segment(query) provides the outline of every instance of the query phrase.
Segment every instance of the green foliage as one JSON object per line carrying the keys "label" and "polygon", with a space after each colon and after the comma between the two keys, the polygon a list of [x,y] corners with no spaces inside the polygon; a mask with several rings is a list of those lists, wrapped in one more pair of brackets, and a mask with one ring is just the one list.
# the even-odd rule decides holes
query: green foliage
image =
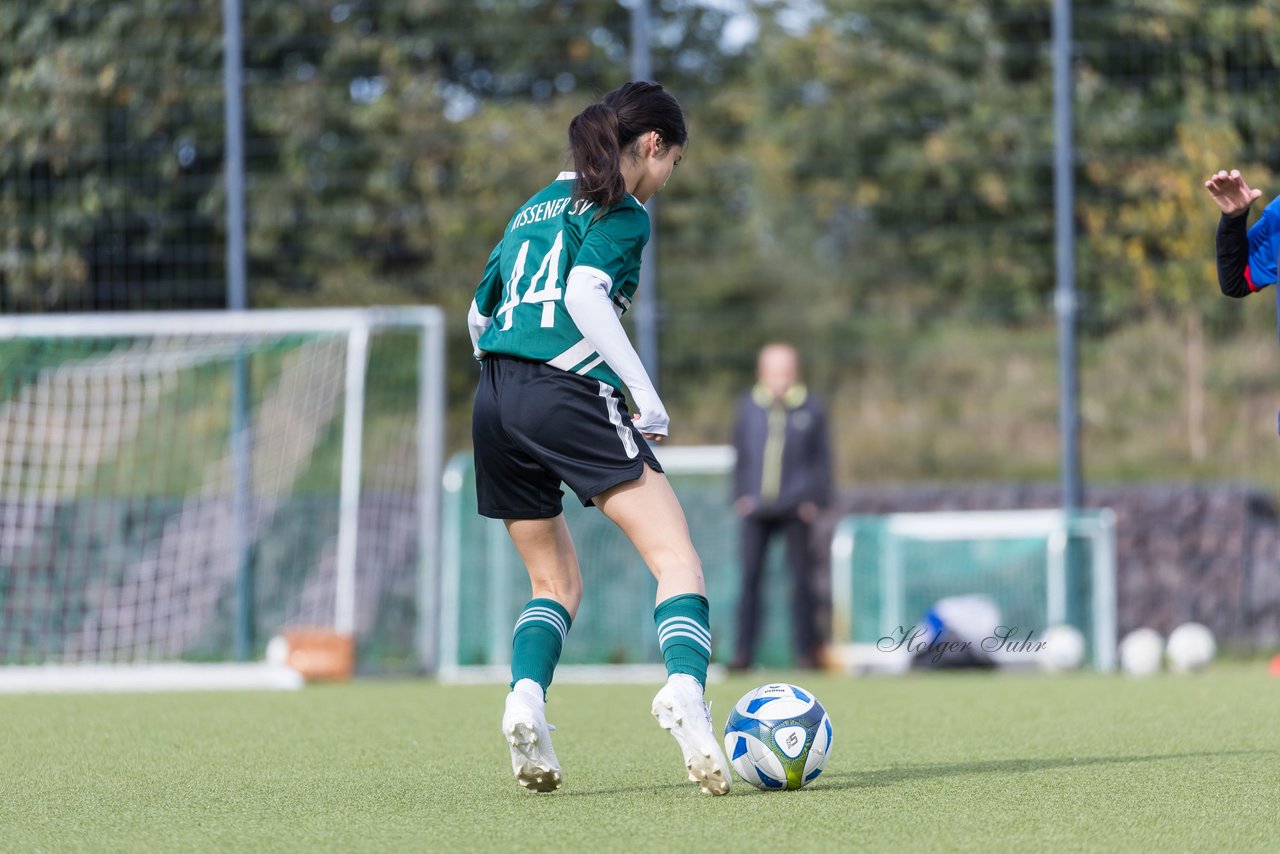
{"label": "green foliage", "polygon": [[832,2],[832,13],[800,38],[772,28],[765,31],[754,85],[772,87],[771,100],[759,102],[751,136],[762,150],[756,183],[768,197],[759,209],[759,232],[782,237],[771,242],[783,255],[810,260],[817,276],[837,274],[847,311],[879,310],[886,301],[905,302],[920,316],[959,311],[1014,320],[1038,313],[1051,282],[1051,255],[1044,251],[1052,226],[1047,177],[1051,139],[1048,65],[1023,55],[1035,45],[1016,41],[1032,4],[1023,3],[999,17],[980,4]]}
{"label": "green foliage", "polygon": [[1136,313],[1191,310],[1221,316],[1238,310],[1216,296],[1211,236],[1219,216],[1200,185],[1216,169],[1240,168],[1253,185],[1265,188],[1264,203],[1275,194],[1270,168],[1280,137],[1280,124],[1275,123],[1277,65],[1280,43],[1265,36],[1278,11],[1240,2],[1216,4],[1208,15],[1201,4],[1184,1],[1086,5],[1079,14],[1080,57],[1076,77],[1077,142],[1080,168],[1077,179],[1079,240],[1078,271],[1094,320],[1109,325],[1127,322]]}
{"label": "green foliage", "polygon": [[222,293],[217,210],[209,201],[216,192],[216,166],[221,154],[220,36],[219,19],[159,0],[120,3],[59,1],[40,4],[5,4],[0,13],[0,81],[6,95],[0,109],[0,219],[6,224],[0,261],[0,309],[55,310],[71,305],[120,308],[153,306],[163,298],[175,307],[207,301],[211,282]]}
{"label": "green foliage", "polygon": [[[748,1],[755,37],[730,42],[724,35],[743,20],[714,3],[654,3],[654,73],[682,99],[691,120],[691,149],[659,205],[657,294],[663,331],[660,382],[684,439],[721,440],[731,400],[749,379],[756,346],[775,337],[796,341],[811,358],[818,387],[891,383],[916,336],[941,323],[1009,330],[1044,324],[1054,283],[1050,6],[1042,0],[827,0],[806,4]],[[479,271],[512,210],[566,164],[565,128],[578,109],[627,77],[630,13],[617,0],[389,0],[246,2],[244,23],[251,305],[258,307],[421,302],[440,304],[451,315],[451,446],[463,444],[472,372],[461,321]],[[0,6],[0,219],[0,307],[9,311],[220,306],[224,287],[223,105],[220,7],[217,3],[59,2]],[[1276,3],[1080,0],[1074,4],[1077,269],[1087,331],[1107,336],[1145,318],[1203,316],[1217,333],[1235,330],[1239,307],[1216,296],[1211,237],[1216,214],[1199,185],[1210,169],[1238,167],[1270,196],[1280,137],[1280,19]]]}

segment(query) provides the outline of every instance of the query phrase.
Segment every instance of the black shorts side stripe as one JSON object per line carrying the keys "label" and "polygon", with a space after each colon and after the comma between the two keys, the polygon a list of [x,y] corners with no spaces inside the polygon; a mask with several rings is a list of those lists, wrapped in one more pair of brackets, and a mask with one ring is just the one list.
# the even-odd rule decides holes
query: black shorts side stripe
{"label": "black shorts side stripe", "polygon": [[619,410],[619,401],[616,396],[616,390],[604,382],[599,382],[599,394],[605,401],[608,416],[610,421],[615,427],[624,449],[629,459],[633,459],[640,453],[632,435],[633,431],[629,425],[624,425]]}

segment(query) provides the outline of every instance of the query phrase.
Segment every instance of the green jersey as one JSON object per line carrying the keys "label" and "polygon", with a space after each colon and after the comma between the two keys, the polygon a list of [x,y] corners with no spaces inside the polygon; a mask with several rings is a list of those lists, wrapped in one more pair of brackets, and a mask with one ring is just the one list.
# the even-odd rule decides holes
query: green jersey
{"label": "green jersey", "polygon": [[606,383],[621,390],[622,381],[585,339],[569,315],[563,301],[564,285],[571,268],[585,268],[609,285],[610,297],[620,314],[629,308],[638,284],[642,251],[650,236],[650,220],[644,207],[631,194],[601,213],[593,202],[572,199],[575,173],[562,172],[555,181],[518,208],[487,263],[474,299],[481,316],[492,318],[477,343],[481,350],[547,363]]}

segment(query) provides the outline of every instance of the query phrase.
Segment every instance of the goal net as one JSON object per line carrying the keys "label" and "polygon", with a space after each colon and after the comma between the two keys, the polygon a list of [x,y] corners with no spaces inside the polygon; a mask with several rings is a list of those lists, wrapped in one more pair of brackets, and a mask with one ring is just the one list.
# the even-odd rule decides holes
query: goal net
{"label": "goal net", "polygon": [[[259,660],[270,637],[292,627],[325,628],[353,639],[363,669],[410,668],[433,650],[418,638],[419,584],[435,541],[442,417],[442,325],[435,308],[0,317],[0,666],[0,691],[47,685],[72,689],[102,681],[102,666]],[[227,683],[227,669],[210,669],[187,687]],[[158,679],[175,680],[186,670],[169,668]]]}
{"label": "goal net", "polygon": [[[457,455],[445,471],[439,676],[450,681],[506,681],[509,677],[512,626],[530,595],[528,576],[501,522],[477,516],[472,454]],[[566,520],[576,546],[584,580],[583,601],[564,646],[556,681],[650,681],[664,672],[652,617],[657,584],[625,536],[597,510],[583,508],[570,492],[563,501]],[[686,447],[657,445],[653,448],[683,506],[703,566],[713,622],[714,663],[731,658],[740,580],[737,521],[731,509],[729,476],[735,460],[731,446]],[[758,661],[772,666],[790,662],[790,635],[787,625],[787,586],[780,554],[775,551],[766,571],[764,619]],[[770,607],[769,590],[778,591],[783,599]]]}
{"label": "goal net", "polygon": [[1071,625],[1084,635],[1086,661],[1099,670],[1114,669],[1116,641],[1114,514],[1108,510],[1065,513],[1052,510],[916,513],[845,517],[838,526],[832,545],[833,632],[854,668],[895,670],[907,666],[910,643],[897,643],[924,626],[925,616],[936,602],[948,597],[981,596],[996,608],[999,623],[991,628],[990,650],[997,663],[1035,665],[1041,649],[1035,647],[1051,626]]}

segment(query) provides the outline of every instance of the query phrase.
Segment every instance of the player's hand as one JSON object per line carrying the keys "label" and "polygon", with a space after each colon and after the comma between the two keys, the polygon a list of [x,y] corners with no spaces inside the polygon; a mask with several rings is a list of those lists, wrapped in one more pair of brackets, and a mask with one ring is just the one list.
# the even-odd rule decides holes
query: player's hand
{"label": "player's hand", "polygon": [[[667,418],[664,411],[661,419],[656,419],[650,418],[642,420],[642,413],[637,413],[632,416],[635,423],[636,428],[646,440],[658,443],[662,442],[666,437],[666,432]],[[657,429],[660,425],[652,423],[656,420],[661,420],[661,429],[665,432],[650,432],[649,429]]]}
{"label": "player's hand", "polygon": [[636,429],[649,441],[660,442],[666,438],[669,432],[669,417],[660,400],[654,396],[636,400],[636,407],[639,411],[633,415],[633,423]]}
{"label": "player's hand", "polygon": [[1233,217],[1247,213],[1252,203],[1262,195],[1261,190],[1250,188],[1236,169],[1229,172],[1220,171],[1210,177],[1204,185],[1215,202],[1225,215]]}
{"label": "player's hand", "polygon": [[734,510],[737,515],[744,518],[752,514],[757,509],[757,502],[755,498],[745,494],[734,501]]}
{"label": "player's hand", "polygon": [[811,501],[804,501],[799,504],[797,508],[797,514],[801,520],[807,524],[813,524],[818,518],[820,514],[820,509],[817,504]]}

